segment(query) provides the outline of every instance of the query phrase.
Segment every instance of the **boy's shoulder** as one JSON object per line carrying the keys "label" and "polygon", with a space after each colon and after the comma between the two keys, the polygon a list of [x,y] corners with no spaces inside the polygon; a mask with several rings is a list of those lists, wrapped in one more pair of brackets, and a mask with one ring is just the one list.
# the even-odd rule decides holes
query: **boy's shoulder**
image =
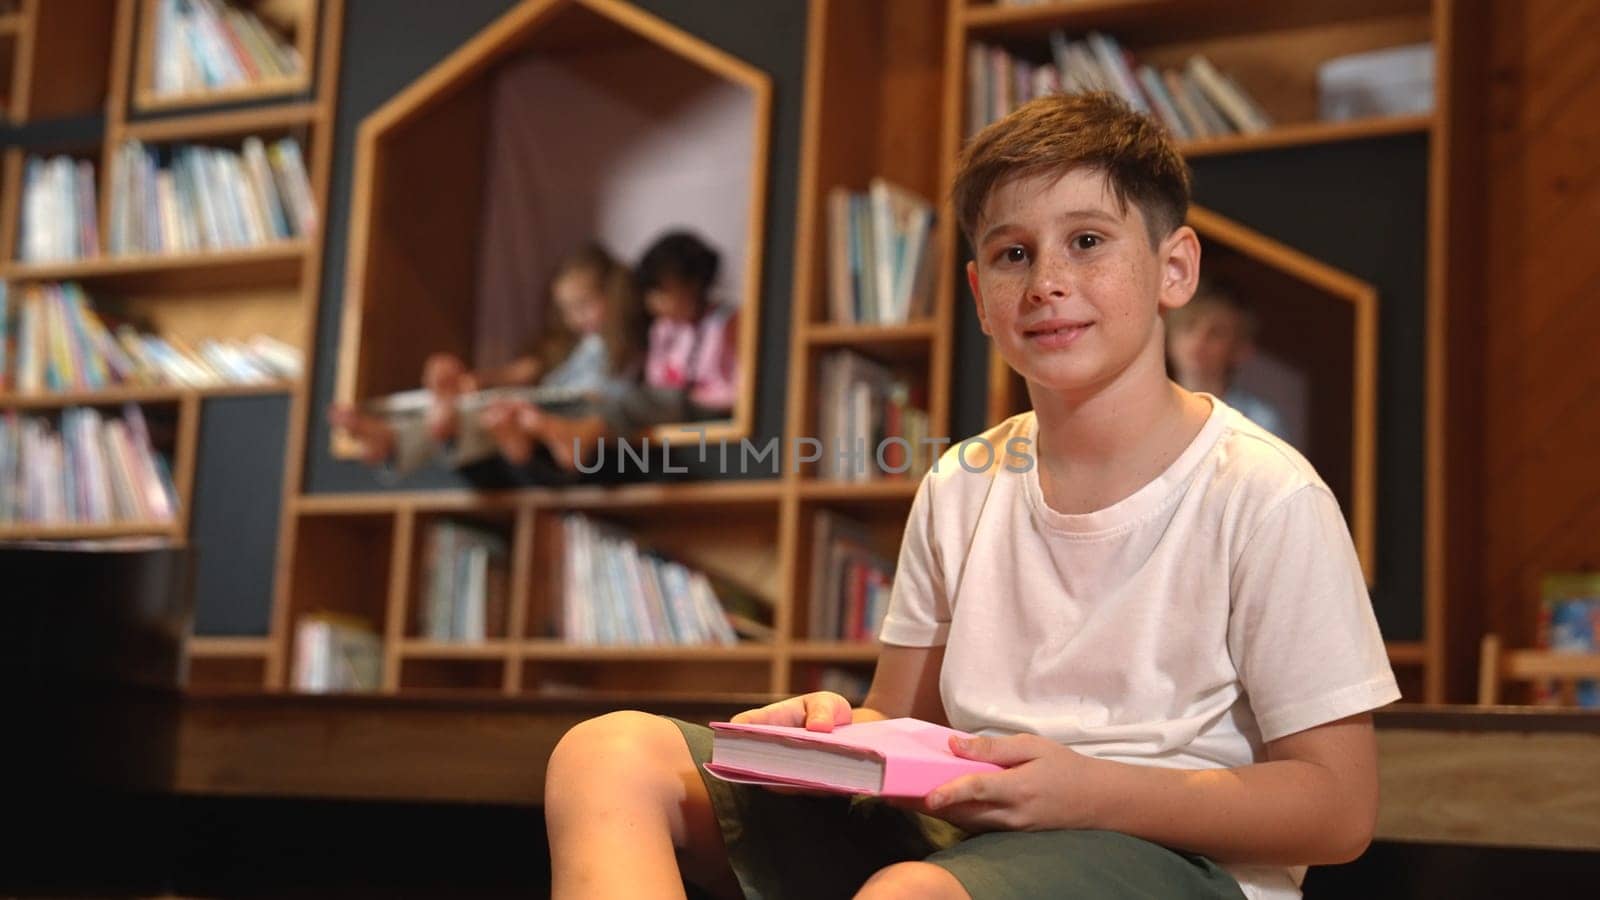
{"label": "boy's shoulder", "polygon": [[1212,454],[1213,468],[1208,474],[1216,486],[1229,488],[1231,493],[1249,497],[1269,507],[1306,488],[1332,493],[1309,460],[1295,447],[1219,399],[1211,398],[1221,419],[1221,433]]}

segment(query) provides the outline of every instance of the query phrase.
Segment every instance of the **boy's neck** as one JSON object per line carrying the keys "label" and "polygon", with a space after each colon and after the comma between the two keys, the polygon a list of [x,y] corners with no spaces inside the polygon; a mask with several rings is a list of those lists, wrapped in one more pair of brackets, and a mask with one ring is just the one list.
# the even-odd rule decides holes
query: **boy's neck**
{"label": "boy's neck", "polygon": [[1212,409],[1209,401],[1169,381],[1160,365],[1134,365],[1115,381],[1096,390],[1077,394],[1054,392],[1029,385],[1038,424],[1038,474],[1045,499],[1051,508],[1068,515],[1098,511],[1127,497],[1164,472],[1198,435]]}

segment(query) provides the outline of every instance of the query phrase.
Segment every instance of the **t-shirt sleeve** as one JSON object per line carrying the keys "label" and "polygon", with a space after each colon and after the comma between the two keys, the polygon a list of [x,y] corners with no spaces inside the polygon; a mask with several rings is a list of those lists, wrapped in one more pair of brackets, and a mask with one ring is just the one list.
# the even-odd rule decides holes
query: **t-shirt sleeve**
{"label": "t-shirt sleeve", "polygon": [[1333,496],[1321,485],[1308,485],[1278,503],[1253,529],[1233,567],[1228,644],[1264,741],[1269,741],[1394,702],[1399,694],[1348,529]]}
{"label": "t-shirt sleeve", "polygon": [[931,496],[931,478],[924,478],[911,507],[903,537],[888,608],[879,636],[882,643],[900,646],[919,647],[941,646],[946,642],[951,619],[950,607],[932,533],[933,503]]}

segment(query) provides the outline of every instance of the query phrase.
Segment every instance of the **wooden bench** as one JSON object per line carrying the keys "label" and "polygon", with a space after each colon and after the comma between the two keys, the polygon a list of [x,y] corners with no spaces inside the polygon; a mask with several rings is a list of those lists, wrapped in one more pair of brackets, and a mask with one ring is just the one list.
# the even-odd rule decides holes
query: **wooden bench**
{"label": "wooden bench", "polygon": [[[439,699],[225,694],[187,697],[182,703],[171,789],[190,794],[535,804],[541,801],[545,762],[556,741],[571,725],[612,708],[635,706],[692,720],[720,719],[765,699],[659,699],[610,704],[590,699]],[[1543,848],[1600,849],[1600,713],[1519,708],[1398,706],[1377,713],[1383,799],[1377,831],[1380,840]]]}

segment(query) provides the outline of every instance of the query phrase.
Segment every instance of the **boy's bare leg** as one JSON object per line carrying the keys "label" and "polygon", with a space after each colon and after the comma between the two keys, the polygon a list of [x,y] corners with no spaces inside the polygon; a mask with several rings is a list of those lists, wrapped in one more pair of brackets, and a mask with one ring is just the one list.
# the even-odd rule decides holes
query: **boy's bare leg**
{"label": "boy's bare leg", "polygon": [[393,448],[394,440],[394,431],[384,418],[362,414],[355,406],[346,404],[331,406],[328,417],[331,424],[348,432],[362,447],[362,460],[369,465],[378,465],[388,459]]}
{"label": "boy's bare leg", "polygon": [[640,712],[618,712],[584,722],[567,733],[552,754],[547,771],[545,807],[552,862],[553,898],[682,898],[684,877],[722,898],[740,896],[704,783],[678,728],[664,718]]}
{"label": "boy's bare leg", "polygon": [[897,900],[901,898],[916,898],[920,900],[970,900],[970,896],[956,877],[947,870],[931,863],[911,861],[894,864],[881,869],[870,878],[855,895],[854,900]]}

